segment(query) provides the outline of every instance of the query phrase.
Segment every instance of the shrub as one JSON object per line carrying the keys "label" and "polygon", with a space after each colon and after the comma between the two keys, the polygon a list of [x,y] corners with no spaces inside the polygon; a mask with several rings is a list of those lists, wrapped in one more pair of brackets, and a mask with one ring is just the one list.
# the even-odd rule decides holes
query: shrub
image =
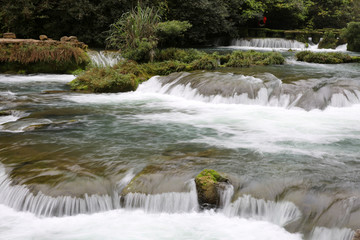
{"label": "shrub", "polygon": [[355,51],[360,52],[360,22],[350,22],[344,30],[342,35],[345,39],[346,38],[348,44],[347,46],[347,50],[351,51]]}
{"label": "shrub", "polygon": [[15,72],[21,70],[27,73],[35,73],[39,72],[48,73],[68,73],[79,69],[83,69],[90,63],[90,59],[84,50],[69,44],[52,45],[48,44],[44,45],[40,45],[31,43],[21,43],[17,44],[2,44],[0,48],[0,61],[2,65],[0,72],[17,70]]}
{"label": "shrub", "polygon": [[[227,67],[247,67],[251,65],[260,65],[279,64],[283,64],[285,60],[283,56],[280,53],[276,52],[270,52],[264,53],[252,51],[245,52],[239,51],[234,51],[230,56],[228,62],[224,65]],[[223,59],[225,59],[224,56]]]}
{"label": "shrub", "polygon": [[329,53],[316,53],[308,51],[301,51],[303,52],[299,52],[295,55],[298,61],[302,61],[314,63],[331,64],[343,63],[347,63],[356,61],[356,59],[351,57],[350,55],[342,53],[333,53],[335,52]]}
{"label": "shrub", "polygon": [[174,45],[174,42],[178,42],[180,37],[181,38],[185,36],[183,35],[186,31],[192,27],[192,23],[191,25],[188,21],[180,21],[174,20],[172,21],[160,22],[156,27],[156,34],[159,39],[161,43],[168,43],[165,45]]}
{"label": "shrub", "polygon": [[135,75],[130,73],[126,74],[121,73],[115,69],[110,67],[105,68],[93,68],[77,77],[77,78],[70,83],[71,89],[77,91],[103,92],[107,93],[112,92],[125,92],[134,90],[137,88],[138,82]]}
{"label": "shrub", "polygon": [[326,31],[323,36],[323,38],[319,43],[318,48],[322,49],[323,48],[330,49],[335,49],[337,47],[338,43],[338,41],[334,32],[330,31]]}

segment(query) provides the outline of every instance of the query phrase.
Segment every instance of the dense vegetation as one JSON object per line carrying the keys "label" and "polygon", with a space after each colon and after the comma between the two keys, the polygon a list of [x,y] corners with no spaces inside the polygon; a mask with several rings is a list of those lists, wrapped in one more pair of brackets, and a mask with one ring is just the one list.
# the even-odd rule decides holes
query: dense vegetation
{"label": "dense vegetation", "polygon": [[347,54],[338,52],[332,52],[324,53],[320,52],[302,51],[303,52],[299,52],[295,55],[298,61],[302,61],[314,63],[331,64],[347,63],[356,62],[360,62],[360,58],[358,57],[351,56]]}
{"label": "dense vegetation", "polygon": [[[205,44],[213,38],[221,36],[229,36],[234,37],[242,33],[238,30],[242,27],[258,27],[259,20],[264,16],[268,17],[265,27],[275,29],[291,29],[306,28],[310,29],[327,28],[344,28],[349,21],[360,21],[360,1],[356,0],[227,0],[223,1],[213,0],[143,0],[139,2],[144,6],[150,6],[158,9],[158,14],[163,22],[173,20],[188,21],[192,26],[184,38],[178,41],[175,45],[184,44]],[[92,0],[83,1],[63,0],[56,1],[48,0],[0,0],[0,32],[13,31],[21,38],[36,38],[41,34],[45,34],[55,39],[65,35],[76,35],[81,40],[93,46],[96,45],[103,46],[108,34],[109,26],[114,23],[125,13],[136,7],[138,1],[128,0],[104,0],[100,1]]]}
{"label": "dense vegetation", "polygon": [[279,52],[273,52],[261,53],[253,51],[246,52],[236,51],[230,54],[224,55],[220,55],[216,53],[210,54],[200,51],[192,49],[186,50],[182,49],[168,48],[157,52],[155,61],[153,62],[139,64],[131,60],[125,60],[121,62],[113,67],[101,68],[93,68],[83,73],[70,83],[72,89],[77,91],[96,92],[123,92],[135,90],[139,83],[147,80],[154,75],[167,75],[174,72],[200,70],[212,70],[224,67],[247,67],[253,65],[284,64],[284,58]]}
{"label": "dense vegetation", "polygon": [[70,73],[77,70],[85,68],[90,62],[90,59],[84,50],[67,43],[63,43],[55,45],[49,44],[38,44],[23,42],[25,43],[2,44],[0,48],[0,72],[17,73]]}

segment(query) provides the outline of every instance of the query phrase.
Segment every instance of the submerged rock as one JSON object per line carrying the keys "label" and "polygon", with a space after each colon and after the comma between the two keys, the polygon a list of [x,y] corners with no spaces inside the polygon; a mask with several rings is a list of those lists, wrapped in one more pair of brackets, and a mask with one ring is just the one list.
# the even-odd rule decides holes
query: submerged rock
{"label": "submerged rock", "polygon": [[207,209],[208,208],[214,208],[219,207],[220,201],[220,195],[219,190],[223,188],[227,184],[229,184],[229,179],[223,176],[216,171],[211,169],[205,169],[197,175],[195,179],[196,186],[198,197],[199,205],[203,208]]}
{"label": "submerged rock", "polygon": [[352,240],[360,240],[360,229],[356,230],[355,234]]}
{"label": "submerged rock", "polygon": [[8,116],[12,114],[11,111],[0,111],[0,116]]}

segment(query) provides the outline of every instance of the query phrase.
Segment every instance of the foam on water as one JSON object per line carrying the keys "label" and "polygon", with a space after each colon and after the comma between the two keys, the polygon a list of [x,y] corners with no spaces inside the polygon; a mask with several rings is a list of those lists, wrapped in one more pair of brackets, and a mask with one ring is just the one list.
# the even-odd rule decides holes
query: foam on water
{"label": "foam on water", "polygon": [[200,213],[165,214],[148,214],[142,211],[115,210],[91,215],[80,215],[72,217],[56,218],[38,218],[31,214],[16,212],[0,204],[0,210],[2,217],[0,220],[0,226],[1,232],[0,239],[13,240],[17,239],[26,240],[34,239],[41,240],[50,239],[55,240],[59,239],[96,240],[94,239],[113,240],[157,240],[166,239],[183,240],[187,239],[220,240],[238,239],[249,240],[267,239],[268,240],[301,240],[301,235],[288,233],[282,228],[267,222],[242,219],[238,218],[229,218],[221,214],[217,214],[212,212]]}
{"label": "foam on water", "polygon": [[289,202],[280,202],[266,201],[262,199],[256,199],[248,195],[238,198],[234,203],[229,204],[222,210],[224,214],[230,217],[239,216],[242,218],[247,218],[266,221],[271,222],[280,226],[285,226],[290,223],[297,220],[301,217],[301,213],[297,207],[293,203]]}
{"label": "foam on water", "polygon": [[[333,144],[348,139],[357,139],[360,128],[358,121],[360,117],[360,104],[352,104],[352,106],[340,108],[332,106],[347,105],[352,95],[348,93],[349,98],[345,99],[334,96],[331,100],[331,105],[324,110],[315,109],[308,112],[298,108],[271,107],[260,105],[252,105],[219,103],[218,98],[208,102],[200,100],[201,96],[194,95],[189,87],[183,87],[185,94],[162,93],[163,89],[156,76],[141,85],[136,92],[121,94],[108,94],[72,95],[66,99],[83,104],[91,103],[98,104],[114,104],[118,103],[131,106],[135,103],[140,104],[142,108],[157,109],[169,109],[173,111],[158,112],[143,114],[141,112],[132,116],[140,120],[146,122],[159,124],[174,123],[181,123],[199,128],[207,128],[215,130],[218,134],[214,136],[202,136],[191,141],[229,148],[250,148],[272,153],[285,152],[320,157],[333,154],[337,155],[339,151],[335,148],[327,149],[326,145]],[[341,154],[348,154],[352,156],[357,153],[343,149]],[[278,144],[287,142],[290,144]]]}
{"label": "foam on water", "polygon": [[11,83],[15,84],[19,83],[40,82],[62,82],[66,83],[72,81],[77,76],[66,74],[46,74],[26,75],[8,75],[0,74],[0,83]]}

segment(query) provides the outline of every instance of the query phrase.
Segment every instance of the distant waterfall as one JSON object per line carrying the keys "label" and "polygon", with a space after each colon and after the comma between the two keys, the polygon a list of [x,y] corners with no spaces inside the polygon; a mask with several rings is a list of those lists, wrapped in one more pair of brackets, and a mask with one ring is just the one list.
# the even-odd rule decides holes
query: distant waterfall
{"label": "distant waterfall", "polygon": [[276,48],[283,49],[303,49],[305,48],[305,44],[297,41],[295,40],[290,40],[279,38],[254,38],[252,39],[234,39],[231,43],[232,46],[246,47],[263,48],[273,48],[278,49]]}
{"label": "distant waterfall", "polygon": [[89,55],[94,66],[95,65],[97,67],[106,67],[113,66],[119,62],[122,58],[120,54],[118,52],[112,51],[88,51],[88,55]]}

